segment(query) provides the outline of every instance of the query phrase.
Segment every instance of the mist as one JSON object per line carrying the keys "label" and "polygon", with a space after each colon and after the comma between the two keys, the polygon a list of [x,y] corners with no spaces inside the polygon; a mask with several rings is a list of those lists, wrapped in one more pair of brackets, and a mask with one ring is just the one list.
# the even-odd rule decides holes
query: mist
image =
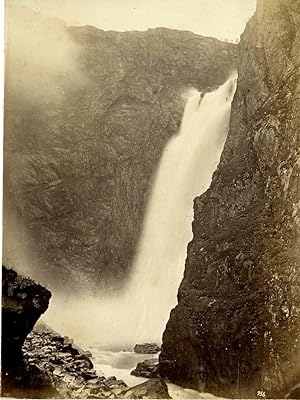
{"label": "mist", "polygon": [[[42,267],[44,260],[36,257],[36,252],[32,251],[33,241],[25,220],[14,207],[14,200],[11,196],[11,185],[17,185],[16,181],[18,168],[22,166],[22,154],[19,150],[26,147],[25,153],[32,157],[43,145],[41,141],[34,143],[28,142],[27,129],[33,129],[31,121],[36,121],[39,127],[39,131],[43,135],[45,123],[48,117],[52,117],[58,114],[66,98],[65,94],[76,90],[86,85],[88,81],[81,71],[79,57],[79,46],[70,38],[64,20],[49,18],[20,5],[16,2],[9,0],[6,3],[5,29],[5,114],[4,157],[5,161],[4,176],[3,253],[3,261],[5,265],[12,266],[18,271],[31,276],[48,287],[48,277]],[[14,172],[15,178],[11,177]]]}
{"label": "mist", "polygon": [[101,295],[94,297],[81,296],[81,298],[54,297],[45,318],[50,326],[84,344],[89,343],[101,348],[121,350],[125,347],[131,349],[136,343],[153,342],[160,343],[171,310],[177,303],[177,291],[183,276],[187,245],[192,238],[193,204],[194,197],[208,189],[214,172],[218,164],[228,131],[232,99],[235,92],[236,75],[215,91],[200,97],[200,93],[195,89],[191,91],[188,97],[179,134],[170,139],[165,148],[154,182],[152,194],[150,198],[145,216],[143,231],[141,235],[131,277],[125,288],[114,296]]}
{"label": "mist", "polygon": [[69,36],[64,21],[54,18],[48,18],[25,7],[19,6],[13,1],[6,1],[5,30],[5,81],[6,103],[10,96],[17,96],[19,101],[25,100],[32,105],[55,103],[62,101],[64,94],[64,88],[62,83],[70,85],[78,85],[82,83],[83,76],[80,71],[78,62],[79,53],[78,46]]}

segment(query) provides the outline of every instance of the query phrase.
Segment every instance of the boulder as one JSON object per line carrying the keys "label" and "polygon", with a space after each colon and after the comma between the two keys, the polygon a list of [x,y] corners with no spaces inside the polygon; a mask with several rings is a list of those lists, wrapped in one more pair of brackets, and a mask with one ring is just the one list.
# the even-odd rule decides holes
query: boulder
{"label": "boulder", "polygon": [[88,356],[84,354],[80,355],[76,355],[75,357],[77,360],[78,361],[82,362],[88,369],[92,369],[93,368],[93,364],[92,362]]}
{"label": "boulder", "polygon": [[21,349],[26,337],[30,332],[38,319],[47,310],[51,295],[50,291],[28,278],[23,277],[11,269],[2,266],[2,365],[5,370],[15,365],[21,357]]}
{"label": "boulder", "polygon": [[153,399],[171,399],[171,398],[168,392],[168,388],[164,380],[160,378],[154,378],[156,379],[151,379],[143,383],[133,387],[128,390],[122,394],[122,398],[127,399],[146,399],[144,398]]}
{"label": "boulder", "polygon": [[155,354],[159,352],[160,351],[160,347],[155,343],[145,343],[143,344],[136,344],[134,348],[134,352],[136,353],[149,354]]}
{"label": "boulder", "polygon": [[115,379],[107,383],[110,389],[115,395],[120,396],[124,391],[128,390],[128,386],[127,385],[123,380],[119,380]]}
{"label": "boulder", "polygon": [[131,375],[133,375],[139,377],[144,377],[149,379],[151,378],[155,378],[159,377],[159,362],[158,358],[151,358],[153,359],[148,359],[142,362],[139,362],[134,370],[131,371]]}

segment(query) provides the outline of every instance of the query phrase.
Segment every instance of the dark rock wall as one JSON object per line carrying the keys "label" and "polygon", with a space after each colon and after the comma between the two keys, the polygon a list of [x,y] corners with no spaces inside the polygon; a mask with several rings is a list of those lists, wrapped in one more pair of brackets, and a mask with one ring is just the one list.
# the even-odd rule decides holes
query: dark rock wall
{"label": "dark rock wall", "polygon": [[160,359],[160,373],[177,383],[228,397],[256,397],[258,391],[266,392],[266,396],[281,397],[300,381],[300,361],[299,346],[300,330],[299,209],[299,170],[300,88],[299,74],[300,54],[299,36],[300,28],[300,2],[284,0],[258,0],[256,15],[249,22],[239,44],[238,70],[239,74],[237,91],[233,103],[230,131],[219,167],[207,192],[195,200],[194,206],[193,239],[189,245],[184,278],[179,289],[177,306],[172,312],[163,337],[163,344]]}
{"label": "dark rock wall", "polygon": [[[19,71],[9,42],[13,34],[14,16],[7,16],[7,38],[8,42],[5,105],[5,176],[4,257],[21,266],[23,254],[37,266],[32,276],[58,285],[65,290],[67,286],[96,284],[97,289],[123,283],[128,274],[140,231],[152,178],[167,139],[178,131],[184,107],[183,91],[192,86],[200,90],[207,90],[224,82],[236,64],[236,46],[190,33],[163,29],[124,33],[106,32],[90,26],[65,29],[60,26],[59,39],[47,44],[54,55],[59,42],[65,34],[76,50],[76,72],[67,67],[49,77],[42,71],[47,71],[48,65],[31,74],[22,67]],[[21,81],[26,78],[32,87],[29,91],[32,96],[25,96],[19,86],[14,85],[14,74],[17,69]],[[21,255],[18,264],[11,256]],[[52,25],[43,23],[51,34]],[[43,49],[36,48],[35,55]]]}
{"label": "dark rock wall", "polygon": [[2,269],[2,334],[1,338],[2,352],[2,365],[5,370],[16,363],[21,357],[21,349],[26,337],[31,331],[36,322],[43,313],[47,310],[51,294],[48,290],[33,281],[18,274],[13,269],[8,269],[3,266]]}
{"label": "dark rock wall", "polygon": [[106,378],[95,371],[91,359],[91,353],[83,350],[73,343],[72,339],[61,336],[42,323],[35,325],[40,316],[47,310],[51,293],[36,282],[2,266],[2,329],[1,342],[2,346],[1,359],[1,393],[2,397],[18,398],[116,398],[123,393],[128,391],[129,387],[122,381],[114,377]]}

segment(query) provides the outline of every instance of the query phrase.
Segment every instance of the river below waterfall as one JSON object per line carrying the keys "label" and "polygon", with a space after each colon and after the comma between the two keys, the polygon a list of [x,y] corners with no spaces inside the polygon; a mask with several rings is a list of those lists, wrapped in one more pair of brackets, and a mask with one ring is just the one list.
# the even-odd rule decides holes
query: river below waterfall
{"label": "river below waterfall", "polygon": [[[144,361],[145,359],[158,358],[158,354],[138,354],[131,351],[115,351],[102,350],[93,346],[88,347],[84,346],[85,349],[90,351],[93,355],[92,360],[96,371],[100,374],[102,373],[106,378],[113,376],[124,381],[127,385],[131,387],[147,381],[147,378],[135,377],[129,373],[136,367],[137,363]],[[194,390],[183,388],[174,384],[168,383],[168,388],[170,396],[174,399],[217,399],[214,395],[207,393],[201,393]]]}
{"label": "river below waterfall", "polygon": [[213,92],[202,94],[195,89],[189,92],[179,133],[170,139],[166,146],[153,181],[152,193],[149,200],[142,230],[131,272],[123,289],[112,293],[103,293],[100,289],[96,295],[69,297],[63,294],[53,296],[50,307],[45,317],[46,322],[59,332],[64,332],[68,336],[86,343],[97,343],[106,349],[116,349],[131,348],[137,343],[153,342],[160,343],[172,308],[176,306],[178,289],[183,276],[188,243],[192,239],[193,203],[195,197],[208,189],[214,172],[217,168],[228,131],[232,101],[236,86],[236,77],[234,76]]}
{"label": "river below waterfall", "polygon": [[[116,293],[108,294],[99,291],[99,295],[73,298],[62,295],[54,297],[49,310],[45,316],[45,321],[57,331],[72,338],[84,348],[92,351],[95,368],[107,377],[114,376],[125,381],[128,386],[133,386],[147,380],[129,375],[131,370],[135,368],[137,363],[154,356],[119,350],[131,348],[138,343],[152,342],[161,343],[162,337],[170,312],[177,302],[177,291],[183,276],[188,242],[192,239],[193,199],[208,189],[214,172],[219,162],[228,131],[232,101],[236,86],[236,76],[233,76],[215,91],[204,95],[194,89],[189,93],[179,134],[170,139],[166,147],[156,174],[135,259],[133,263],[131,276],[123,289]],[[169,383],[169,392],[172,397],[181,399],[214,398],[212,395],[182,388]]]}

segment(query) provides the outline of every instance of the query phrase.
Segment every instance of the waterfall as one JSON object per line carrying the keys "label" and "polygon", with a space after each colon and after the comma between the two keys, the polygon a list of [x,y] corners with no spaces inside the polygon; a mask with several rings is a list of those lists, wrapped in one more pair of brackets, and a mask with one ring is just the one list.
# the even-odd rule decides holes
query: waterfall
{"label": "waterfall", "polygon": [[[187,246],[192,237],[193,203],[194,198],[207,190],[219,161],[228,130],[232,100],[236,85],[236,78],[233,77],[213,92],[202,94],[195,90],[190,91],[184,113],[179,133],[168,141],[162,157],[153,184],[153,189],[145,217],[144,225],[133,266],[131,278],[123,292],[112,298],[89,299],[84,306],[80,300],[70,307],[66,306],[60,325],[58,320],[60,318],[53,304],[52,313],[48,312],[46,317],[54,327],[59,325],[59,329],[72,337],[97,342],[99,346],[110,348],[131,346],[137,343],[155,341],[159,343],[171,310],[176,305],[178,288],[183,276]],[[72,328],[66,329],[69,320],[72,320]],[[78,317],[74,319],[75,308],[78,307]],[[84,320],[88,327],[83,327]],[[73,313],[69,319],[68,313]]]}
{"label": "waterfall", "polygon": [[194,198],[207,190],[210,184],[213,173],[217,167],[228,131],[232,99],[235,91],[235,80],[231,79],[215,91],[204,95],[195,90],[191,91],[185,109],[179,134],[171,139],[165,149],[158,170],[145,219],[145,223],[133,269],[133,274],[128,291],[136,294],[141,304],[140,317],[136,321],[136,329],[144,340],[151,340],[161,341],[161,336],[169,316],[170,310],[177,304],[177,292],[183,275],[188,243],[192,238],[193,204]]}

